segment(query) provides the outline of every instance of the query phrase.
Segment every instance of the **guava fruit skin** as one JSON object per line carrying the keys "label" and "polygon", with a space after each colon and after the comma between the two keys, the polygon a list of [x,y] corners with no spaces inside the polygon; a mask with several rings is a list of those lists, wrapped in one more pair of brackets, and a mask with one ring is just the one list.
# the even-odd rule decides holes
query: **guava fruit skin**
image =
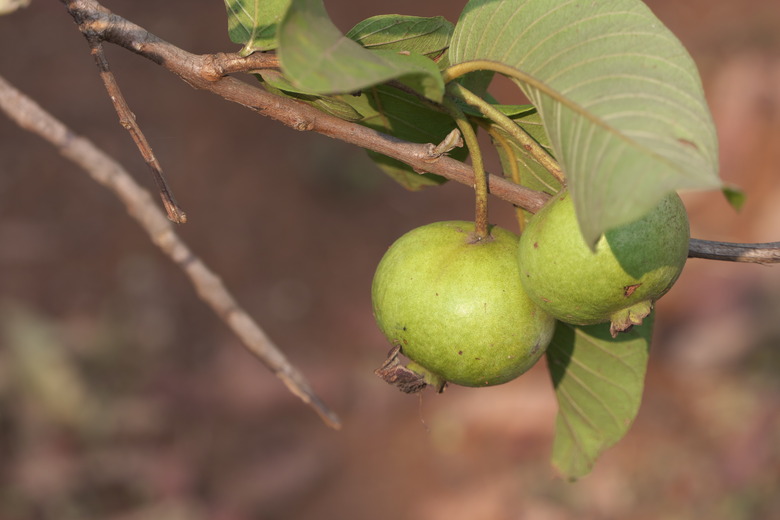
{"label": "guava fruit skin", "polygon": [[639,220],[609,231],[598,240],[594,253],[582,238],[571,197],[564,189],[551,199],[529,222],[519,242],[518,257],[523,285],[532,300],[559,320],[576,325],[586,325],[613,321],[613,335],[640,323],[651,310],[655,302],[671,288],[681,273],[687,259],[690,234],[687,213],[680,197],[675,193],[668,195],[652,210]]}
{"label": "guava fruit skin", "polygon": [[390,343],[400,347],[402,353],[412,361],[448,382],[473,387],[496,385],[510,381],[529,369],[543,354],[552,337],[555,320],[532,303],[523,290],[516,260],[518,235],[497,227],[491,228],[491,238],[475,242],[474,222],[446,221],[422,226],[407,233],[392,244],[378,265],[372,285],[373,312],[379,327]]}

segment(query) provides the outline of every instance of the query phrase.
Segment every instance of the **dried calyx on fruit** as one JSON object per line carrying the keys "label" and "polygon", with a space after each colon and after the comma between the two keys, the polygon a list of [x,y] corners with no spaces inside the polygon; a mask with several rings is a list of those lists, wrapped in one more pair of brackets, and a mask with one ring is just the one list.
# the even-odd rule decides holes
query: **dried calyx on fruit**
{"label": "dried calyx on fruit", "polygon": [[534,302],[561,321],[578,325],[611,322],[610,330],[613,336],[638,324],[650,313],[655,302],[668,291],[679,277],[687,258],[690,235],[687,213],[679,196],[672,192],[647,214],[638,220],[608,231],[598,240],[594,252],[585,242],[580,231],[571,196],[564,190],[551,199],[530,221],[520,240],[518,258],[523,286]]}
{"label": "dried calyx on fruit", "polygon": [[[373,312],[380,329],[393,346],[388,359],[376,374],[407,392],[415,392],[430,384],[441,391],[447,382],[472,387],[495,385],[510,381],[529,369],[543,354],[552,337],[555,320],[531,301],[521,286],[516,256],[518,236],[506,230],[494,226],[487,237],[480,239],[476,236],[474,222],[452,221],[433,223],[413,230],[399,238],[388,250],[379,264],[372,285]],[[399,352],[411,360],[406,366],[400,365]]]}

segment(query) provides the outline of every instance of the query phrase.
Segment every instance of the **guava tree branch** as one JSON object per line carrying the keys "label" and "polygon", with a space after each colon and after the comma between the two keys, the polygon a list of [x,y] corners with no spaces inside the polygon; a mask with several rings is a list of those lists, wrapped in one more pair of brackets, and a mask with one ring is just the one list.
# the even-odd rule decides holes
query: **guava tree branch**
{"label": "guava tree branch", "polygon": [[[191,54],[161,39],[135,24],[111,12],[94,0],[61,0],[75,20],[86,37],[113,43],[149,59],[175,74],[195,88],[208,91],[274,119],[296,130],[312,131],[383,154],[401,161],[421,172],[429,172],[474,187],[474,172],[467,164],[436,153],[434,144],[410,143],[321,112],[306,104],[294,100],[273,95],[258,86],[243,82],[226,74],[266,68],[279,68],[275,55],[256,53],[244,58],[232,52],[203,55]],[[780,243],[758,244],[731,244],[692,239],[689,257],[741,262],[780,263]],[[550,197],[546,194],[530,190],[498,176],[489,174],[488,182],[490,194],[535,213]]]}
{"label": "guava tree branch", "polygon": [[[161,39],[135,24],[111,12],[94,0],[61,0],[86,37],[116,44],[159,64],[195,88],[208,91],[246,107],[299,131],[312,131],[389,156],[412,166],[416,171],[433,173],[470,186],[474,186],[474,172],[467,164],[433,152],[434,145],[407,142],[360,125],[324,113],[304,103],[271,94],[258,85],[251,85],[225,74],[236,71],[278,67],[278,63],[273,56],[256,53],[245,58],[229,53],[202,55],[191,54]],[[488,183],[491,194],[531,211],[537,211],[546,201],[548,196],[513,183],[499,176],[490,175]]]}
{"label": "guava tree branch", "polygon": [[340,428],[339,419],[314,392],[304,376],[293,366],[233,297],[216,274],[211,271],[189,248],[175,232],[173,225],[153,201],[151,194],[136,183],[130,174],[119,164],[85,138],[77,135],[33,101],[16,89],[0,76],[0,109],[21,127],[40,136],[54,146],[62,155],[82,168],[97,182],[109,189],[123,202],[131,216],[142,226],[152,241],[186,273],[199,295],[243,342],[245,346],[285,383],[289,390],[314,409],[330,427]]}

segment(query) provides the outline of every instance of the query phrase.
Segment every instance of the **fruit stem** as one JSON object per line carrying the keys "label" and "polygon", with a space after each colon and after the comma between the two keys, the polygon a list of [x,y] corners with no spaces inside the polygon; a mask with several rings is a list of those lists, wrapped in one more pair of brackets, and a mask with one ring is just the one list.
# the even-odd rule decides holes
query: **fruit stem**
{"label": "fruit stem", "polygon": [[444,105],[456,123],[470,152],[472,165],[475,176],[475,182],[474,186],[476,202],[475,213],[475,235],[477,242],[489,238],[488,201],[488,186],[487,177],[476,133],[467,117],[451,98],[445,96]]}
{"label": "fruit stem", "polygon": [[[517,162],[517,157],[508,140],[493,126],[488,126],[487,130],[494,142],[498,144],[506,156],[506,160],[511,180],[516,184],[521,184],[522,178]],[[524,211],[520,206],[514,205],[515,214],[520,232],[524,231],[526,220]],[[503,173],[506,177],[506,172]]]}
{"label": "fruit stem", "polygon": [[565,184],[565,177],[559,165],[538,142],[510,118],[490,104],[457,82],[453,82],[448,85],[448,92],[480,111],[484,116],[504,130],[537,162],[542,166],[557,180],[562,184]]}

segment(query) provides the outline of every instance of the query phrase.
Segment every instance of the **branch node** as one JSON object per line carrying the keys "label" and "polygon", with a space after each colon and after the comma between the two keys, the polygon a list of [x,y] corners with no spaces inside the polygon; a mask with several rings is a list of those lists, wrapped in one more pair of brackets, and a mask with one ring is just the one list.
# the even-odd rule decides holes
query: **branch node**
{"label": "branch node", "polygon": [[292,129],[299,131],[312,131],[315,127],[315,123],[310,120],[298,120],[293,124]]}
{"label": "branch node", "polygon": [[227,74],[226,73],[221,61],[224,57],[226,53],[215,53],[215,54],[203,56],[203,65],[201,71],[201,76],[207,81],[214,82],[218,81]]}

